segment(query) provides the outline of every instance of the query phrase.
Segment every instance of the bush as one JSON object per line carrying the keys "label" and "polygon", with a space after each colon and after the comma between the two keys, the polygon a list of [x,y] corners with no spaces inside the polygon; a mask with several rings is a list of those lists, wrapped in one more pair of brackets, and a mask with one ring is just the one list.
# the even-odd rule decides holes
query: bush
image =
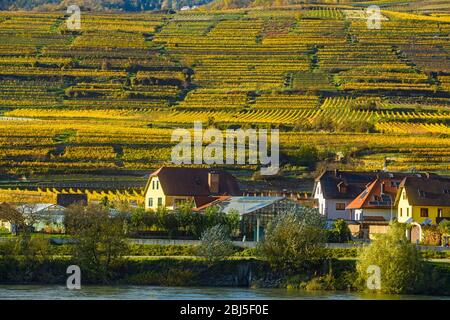
{"label": "bush", "polygon": [[211,263],[222,260],[233,254],[233,245],[229,237],[228,232],[225,227],[221,225],[217,225],[205,231],[202,235],[201,239],[202,243],[198,249],[198,255],[204,257]]}
{"label": "bush", "polygon": [[128,246],[130,249],[128,255],[141,256],[192,256],[196,255],[197,251],[197,246],[189,245],[151,245],[133,244]]}
{"label": "bush", "polygon": [[358,256],[359,250],[358,248],[327,248],[326,251],[326,256],[330,259],[349,258],[353,258]]}
{"label": "bush", "polygon": [[325,232],[325,221],[317,209],[296,206],[276,216],[268,226],[266,232],[265,239],[258,244],[258,251],[269,263],[274,269],[287,274],[306,269],[321,262],[325,257],[325,252],[323,245],[326,239]]}
{"label": "bush", "polygon": [[253,257],[257,255],[257,249],[255,248],[248,248],[246,249],[237,251],[234,255],[234,256],[243,257]]}
{"label": "bush", "polygon": [[302,284],[301,288],[306,290],[309,291],[318,291],[331,290],[335,290],[334,282],[334,278],[332,274],[327,274],[327,275],[316,277],[314,277],[306,283]]}
{"label": "bush", "polygon": [[379,236],[370,246],[363,248],[359,256],[359,260],[357,264],[358,279],[360,287],[365,288],[367,281],[371,275],[368,272],[370,266],[378,266],[381,271],[381,292],[390,293],[414,293],[420,290],[419,285],[423,270],[423,261],[416,246],[410,243],[405,236],[405,226],[398,223],[391,223],[387,233]]}
{"label": "bush", "polygon": [[422,244],[424,245],[437,246],[441,245],[441,233],[438,226],[425,226],[422,228],[423,232]]}
{"label": "bush", "polygon": [[328,242],[335,243],[343,243],[347,242],[351,240],[351,233],[346,222],[342,219],[339,219],[333,222],[333,229],[329,230],[328,229],[327,235],[328,233]]}

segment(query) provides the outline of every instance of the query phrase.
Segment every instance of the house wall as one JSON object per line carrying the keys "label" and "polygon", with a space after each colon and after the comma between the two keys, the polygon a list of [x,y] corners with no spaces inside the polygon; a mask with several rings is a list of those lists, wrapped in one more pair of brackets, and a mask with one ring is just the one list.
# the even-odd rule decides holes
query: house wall
{"label": "house wall", "polygon": [[[162,198],[162,206],[166,206],[166,197],[159,181],[158,177],[152,177],[149,183],[149,186],[147,192],[145,196],[145,209],[148,210],[153,209],[151,210],[156,210],[158,207],[158,198]],[[154,190],[153,186],[153,182],[158,182],[158,187],[156,190],[156,185]],[[150,206],[149,199],[153,199],[153,204],[151,205]]]}
{"label": "house wall", "polygon": [[353,199],[325,199],[323,195],[321,186],[320,182],[316,182],[314,190],[314,197],[318,203],[318,208],[320,213],[330,220],[344,219],[345,220],[354,220],[354,216],[351,210],[336,210],[336,203],[344,203],[346,207]]}
{"label": "house wall", "polygon": [[[390,221],[391,219],[391,209],[380,209],[382,208],[376,209],[361,209],[363,217],[383,217],[386,221]],[[392,208],[392,217],[393,219],[396,218],[397,214],[397,212],[396,208]]]}
{"label": "house wall", "polygon": [[179,201],[187,202],[191,202],[194,200],[193,197],[183,196],[166,196],[165,201],[165,205],[168,209],[172,210],[176,208],[176,203]]}
{"label": "house wall", "polygon": [[387,225],[369,225],[369,239],[373,240],[376,239],[377,235],[387,233],[389,226]]}
{"label": "house wall", "polygon": [[450,219],[450,207],[427,206],[426,206],[413,206],[413,217],[414,221],[420,223],[427,219],[427,217],[421,217],[420,214],[421,208],[428,208],[428,218],[431,219],[433,224],[436,224],[436,219],[438,216],[438,210],[439,208],[443,209],[443,216],[445,217],[449,217]]}
{"label": "house wall", "polygon": [[397,217],[398,221],[403,223],[404,222],[413,217],[412,215],[413,209],[412,211],[412,206],[410,206],[409,201],[405,198],[406,194],[405,188],[401,188],[398,205],[397,208]]}
{"label": "house wall", "polygon": [[[161,206],[171,210],[175,209],[175,204],[177,200],[186,201],[193,201],[193,197],[189,196],[166,196],[157,177],[153,177],[149,183],[149,187],[145,196],[145,210],[154,210],[158,209],[158,198],[162,199],[161,200]],[[153,199],[152,205],[150,205],[149,198]],[[155,188],[153,188],[153,181],[155,184]]]}
{"label": "house wall", "polygon": [[[398,222],[404,222],[410,218],[412,218],[416,223],[421,223],[427,219],[431,219],[433,224],[436,224],[436,219],[438,216],[438,209],[442,209],[443,213],[443,217],[450,217],[450,207],[440,206],[411,206],[406,196],[406,192],[404,187],[401,192],[397,212]],[[421,217],[420,213],[422,208],[428,208],[428,217]],[[409,209],[409,216],[407,212],[408,207]],[[402,212],[402,215],[399,214]]]}

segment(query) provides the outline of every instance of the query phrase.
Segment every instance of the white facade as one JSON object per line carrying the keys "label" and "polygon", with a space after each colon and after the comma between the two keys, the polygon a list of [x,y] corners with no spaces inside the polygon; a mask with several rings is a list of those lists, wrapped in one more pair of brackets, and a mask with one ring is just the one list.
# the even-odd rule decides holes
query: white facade
{"label": "white facade", "polygon": [[157,176],[153,176],[149,182],[149,187],[145,195],[145,209],[148,210],[150,209],[155,210],[159,208],[157,207],[165,206],[165,195],[161,187],[161,185]]}
{"label": "white facade", "polygon": [[177,208],[180,204],[193,201],[195,199],[191,196],[169,196],[165,194],[160,182],[159,178],[156,176],[152,176],[149,182],[148,188],[145,194],[145,210],[152,210],[154,211],[161,207],[164,207],[169,210],[173,210]]}
{"label": "white facade", "polygon": [[355,219],[353,215],[351,210],[346,210],[345,207],[354,199],[326,199],[323,194],[322,189],[320,182],[316,182],[314,190],[313,196],[318,202],[318,207],[320,214],[324,215],[328,220],[335,220],[339,219],[348,220],[353,220]]}
{"label": "white facade", "polygon": [[386,221],[390,221],[392,216],[392,218],[396,218],[396,211],[394,208],[390,209],[384,209],[379,208],[375,209],[355,209],[354,212],[354,220],[360,221],[365,217],[383,217]]}

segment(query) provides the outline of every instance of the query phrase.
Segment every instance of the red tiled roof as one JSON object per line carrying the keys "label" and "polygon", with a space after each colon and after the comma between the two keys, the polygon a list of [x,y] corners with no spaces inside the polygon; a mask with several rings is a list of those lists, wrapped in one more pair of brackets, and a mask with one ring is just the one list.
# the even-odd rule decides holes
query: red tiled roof
{"label": "red tiled roof", "polygon": [[[390,208],[394,203],[395,198],[398,191],[398,186],[402,180],[391,178],[378,178],[367,186],[365,190],[356,197],[346,208],[347,209],[377,208]],[[386,201],[381,198],[384,196]],[[392,184],[394,181],[394,187]],[[378,200],[375,200],[375,196]]]}
{"label": "red tiled roof", "polygon": [[224,171],[205,168],[194,168],[172,167],[162,167],[150,175],[149,180],[145,189],[145,194],[147,191],[152,177],[157,176],[160,182],[160,184],[166,196],[200,196],[207,197],[212,195],[208,182],[208,173],[215,173],[219,174],[219,192],[215,195],[241,195],[241,191],[235,178],[230,174]]}

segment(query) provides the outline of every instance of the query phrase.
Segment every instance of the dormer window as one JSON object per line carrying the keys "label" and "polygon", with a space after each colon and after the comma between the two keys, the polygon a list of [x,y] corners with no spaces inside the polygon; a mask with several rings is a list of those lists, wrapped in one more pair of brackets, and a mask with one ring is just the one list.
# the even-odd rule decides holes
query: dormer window
{"label": "dormer window", "polygon": [[426,197],[426,192],[422,190],[419,189],[418,192],[420,197]]}
{"label": "dormer window", "polygon": [[341,193],[347,193],[347,186],[343,183],[345,182],[341,182],[336,186],[338,187],[338,191]]}
{"label": "dormer window", "polygon": [[450,194],[450,189],[444,189],[443,192],[445,194]]}
{"label": "dormer window", "polygon": [[396,181],[391,181],[391,187],[396,188],[398,188],[400,184],[400,182]]}

